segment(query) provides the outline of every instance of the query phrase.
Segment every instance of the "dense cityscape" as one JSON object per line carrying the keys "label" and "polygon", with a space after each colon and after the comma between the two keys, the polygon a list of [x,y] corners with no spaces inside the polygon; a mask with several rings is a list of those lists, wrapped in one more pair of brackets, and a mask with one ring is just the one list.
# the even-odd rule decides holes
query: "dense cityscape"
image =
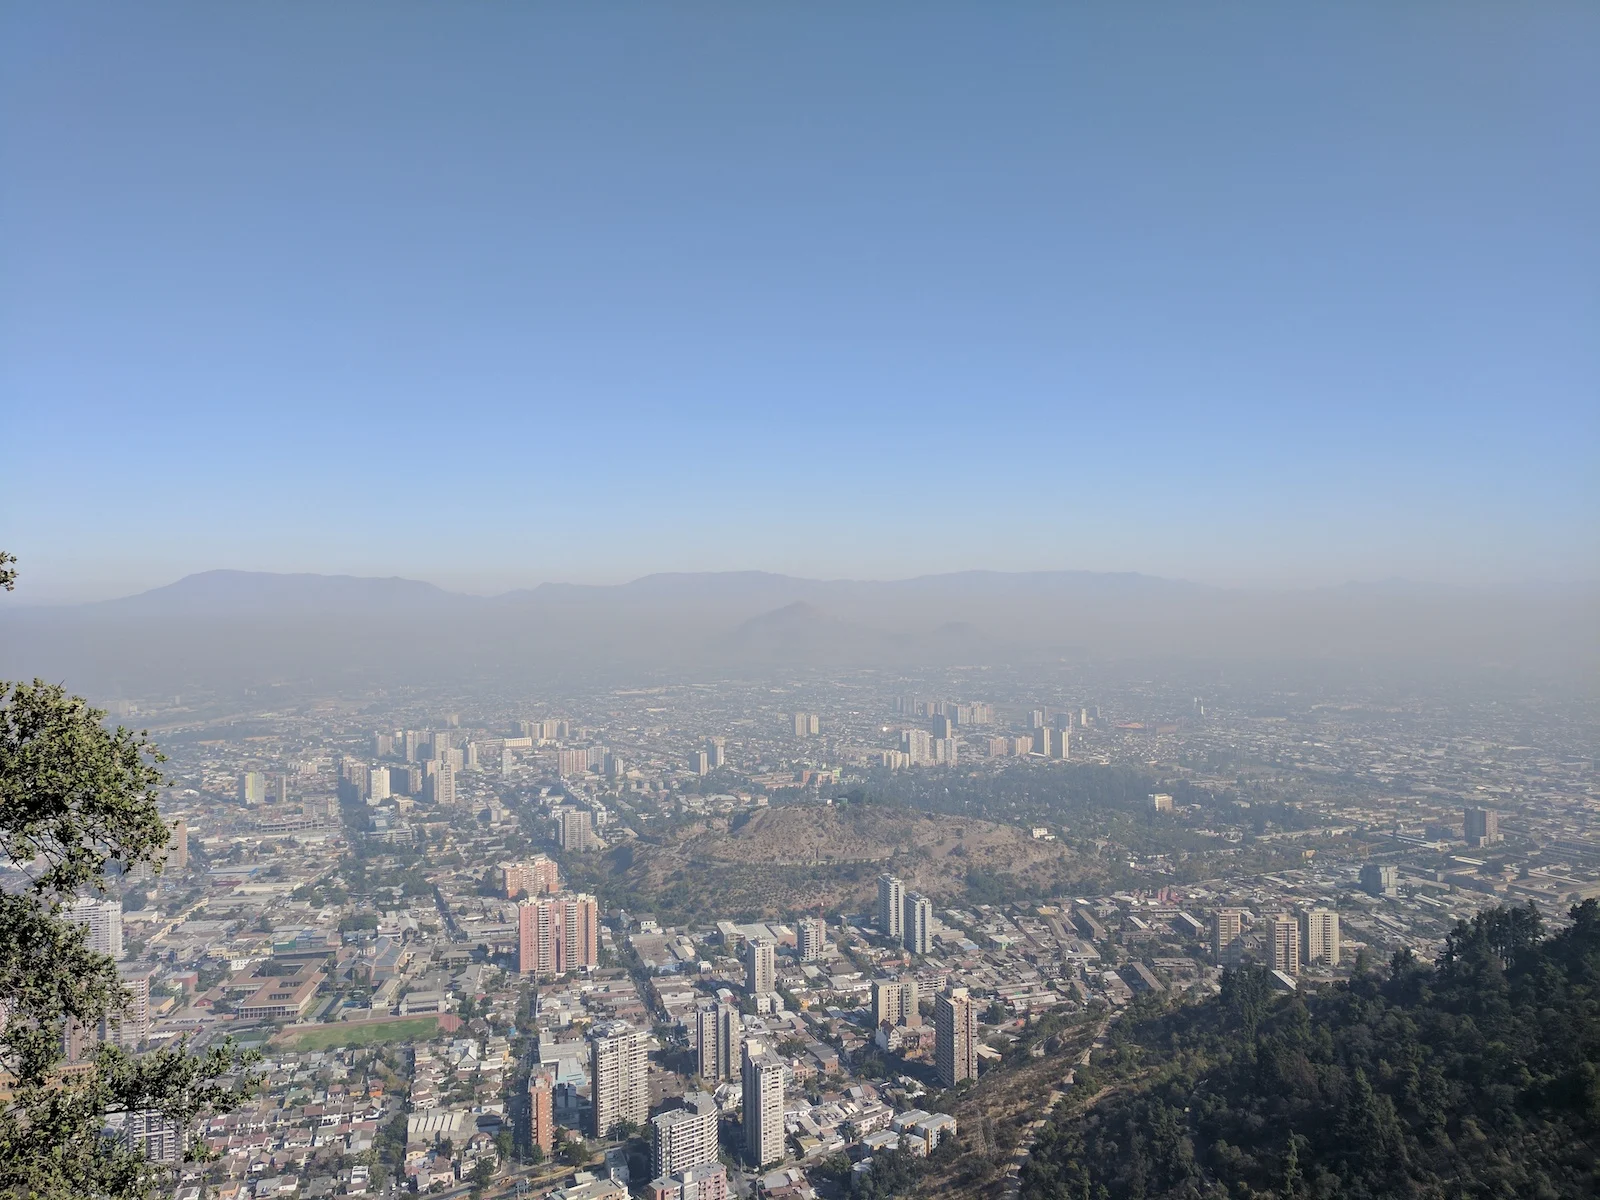
{"label": "dense cityscape", "polygon": [[0,1200],[1600,1200],[1600,94],[1600,4],[596,4],[10,0],[0,24]]}
{"label": "dense cityscape", "polygon": [[912,675],[866,669],[778,681],[714,680],[541,697],[434,694],[188,696],[113,701],[111,719],[149,729],[168,757],[160,806],[174,836],[159,873],[142,867],[69,911],[116,960],[136,1003],[97,1029],[70,1029],[68,1059],[83,1061],[101,1039],[133,1049],[233,1041],[261,1052],[257,1092],[238,1109],[182,1129],[157,1117],[129,1117],[113,1133],[159,1162],[204,1143],[214,1160],[182,1167],[176,1198],[422,1194],[693,1200],[860,1193],[878,1164],[918,1158],[924,1186],[974,1182],[1015,1193],[1033,1134],[1141,998],[1215,995],[1225,969],[1259,963],[1278,991],[1314,991],[1404,953],[1432,962],[1453,925],[1494,903],[1536,904],[1549,921],[1600,892],[1600,843],[1590,704],[1501,688],[1312,684],[1112,682],[1060,672],[991,669]]}

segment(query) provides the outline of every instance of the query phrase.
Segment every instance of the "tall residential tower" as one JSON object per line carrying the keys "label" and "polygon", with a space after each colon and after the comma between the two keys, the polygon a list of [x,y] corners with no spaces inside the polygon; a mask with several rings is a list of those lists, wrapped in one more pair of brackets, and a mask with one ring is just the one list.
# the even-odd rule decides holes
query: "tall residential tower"
{"label": "tall residential tower", "polygon": [[759,1169],[781,1161],[784,1156],[783,1104],[785,1066],[781,1058],[767,1050],[763,1042],[751,1041],[745,1044],[742,1066],[743,1112],[746,1158],[751,1167]]}
{"label": "tall residential tower", "polygon": [[951,1087],[960,1081],[977,1078],[977,1017],[976,1006],[965,987],[948,985],[935,1001],[935,1060],[938,1077],[944,1086]]}
{"label": "tall residential tower", "polygon": [[590,1029],[590,1069],[593,1097],[591,1133],[596,1139],[608,1136],[619,1123],[628,1122],[641,1129],[649,1117],[650,1100],[645,1039],[646,1034],[623,1021],[600,1021]]}
{"label": "tall residential tower", "polygon": [[882,935],[896,941],[902,940],[904,925],[904,884],[897,876],[886,873],[878,877],[878,929]]}
{"label": "tall residential tower", "polygon": [[760,995],[773,992],[776,988],[776,946],[771,940],[764,938],[755,938],[748,941],[745,948],[746,988],[751,995]]}
{"label": "tall residential tower", "polygon": [[815,962],[822,958],[826,935],[826,927],[823,918],[812,916],[801,918],[798,924],[797,948],[800,962]]}
{"label": "tall residential tower", "polygon": [[925,956],[931,953],[932,902],[926,897],[917,893],[907,893],[904,899],[902,941],[905,948],[915,954]]}
{"label": "tall residential tower", "polygon": [[737,1006],[726,1003],[715,1003],[700,1007],[695,1014],[695,1045],[699,1075],[710,1082],[735,1079],[740,1068],[743,1033],[742,1016]]}

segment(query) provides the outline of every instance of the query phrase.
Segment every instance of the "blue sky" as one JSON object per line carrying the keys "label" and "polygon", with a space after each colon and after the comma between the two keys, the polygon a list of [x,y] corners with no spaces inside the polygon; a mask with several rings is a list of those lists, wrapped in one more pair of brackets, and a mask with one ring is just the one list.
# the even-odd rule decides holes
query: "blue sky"
{"label": "blue sky", "polygon": [[398,573],[481,591],[553,579],[619,580],[653,570],[749,568],[873,578],[964,568],[1137,570],[1224,583],[1312,584],[1394,575],[1477,583],[1596,576],[1600,285],[1600,9],[1593,5],[1099,5],[82,5],[8,5],[0,19],[0,397],[6,443],[0,542],[21,555],[30,600],[114,595],[210,567]]}

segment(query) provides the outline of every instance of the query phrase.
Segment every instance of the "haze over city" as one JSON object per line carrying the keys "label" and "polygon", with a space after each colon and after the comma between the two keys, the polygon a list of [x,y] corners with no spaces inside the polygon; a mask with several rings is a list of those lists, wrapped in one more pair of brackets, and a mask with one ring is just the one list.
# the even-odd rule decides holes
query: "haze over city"
{"label": "haze over city", "polygon": [[993,1200],[1363,1200],[1582,1196],[1600,1193],[1600,428],[1600,7],[1580,4],[1406,6],[418,5],[12,3],[0,20],[0,1194],[40,1200]]}

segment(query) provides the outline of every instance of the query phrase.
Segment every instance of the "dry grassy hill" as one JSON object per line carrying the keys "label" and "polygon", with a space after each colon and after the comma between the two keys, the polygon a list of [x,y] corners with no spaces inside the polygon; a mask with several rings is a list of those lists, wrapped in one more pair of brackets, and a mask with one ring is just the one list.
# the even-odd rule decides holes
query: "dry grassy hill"
{"label": "dry grassy hill", "polygon": [[889,869],[904,879],[908,888],[942,901],[963,895],[971,871],[1010,878],[1041,895],[1099,875],[1095,865],[1055,842],[1035,841],[1022,830],[985,821],[927,814],[883,803],[842,806],[783,806],[685,828],[667,845],[635,845],[610,858],[607,883],[639,904],[688,917],[712,914],[780,917],[808,909],[860,911],[872,902],[877,874]]}

